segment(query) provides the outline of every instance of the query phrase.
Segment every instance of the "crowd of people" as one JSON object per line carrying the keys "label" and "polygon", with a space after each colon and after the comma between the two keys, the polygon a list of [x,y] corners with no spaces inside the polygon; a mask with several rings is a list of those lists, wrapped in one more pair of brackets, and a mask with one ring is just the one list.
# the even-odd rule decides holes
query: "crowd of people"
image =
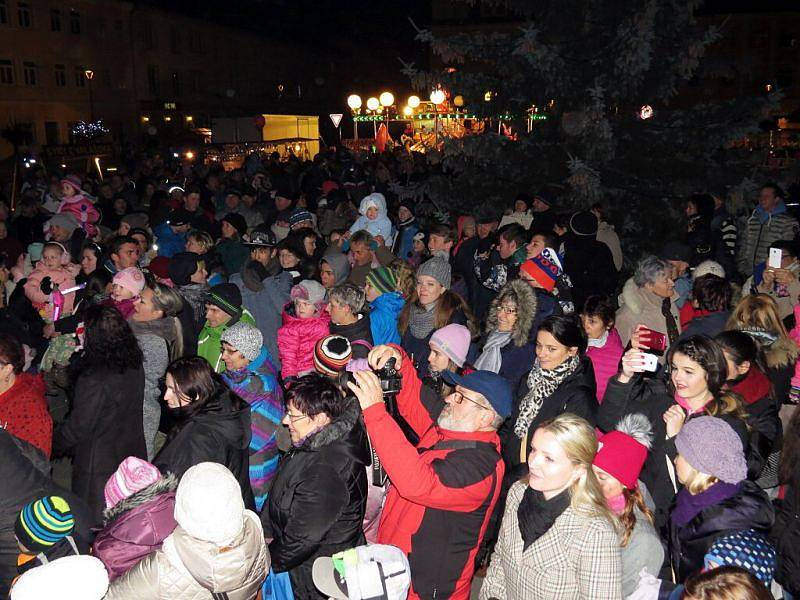
{"label": "crowd of people", "polygon": [[[750,214],[729,214],[724,191],[708,190],[684,200],[684,220],[651,255],[630,257],[600,203],[574,210],[550,188],[509,195],[507,206],[484,207],[467,215],[435,210],[423,199],[405,198],[397,185],[425,177],[419,158],[398,149],[392,153],[363,155],[330,149],[309,161],[251,154],[238,169],[169,162],[152,153],[106,176],[32,170],[11,205],[0,203],[0,534],[0,595],[17,600],[57,597],[118,600],[177,598],[313,598],[649,599],[794,598],[800,591],[800,235],[778,184],[764,184]],[[57,459],[69,476],[58,478],[51,467]]]}

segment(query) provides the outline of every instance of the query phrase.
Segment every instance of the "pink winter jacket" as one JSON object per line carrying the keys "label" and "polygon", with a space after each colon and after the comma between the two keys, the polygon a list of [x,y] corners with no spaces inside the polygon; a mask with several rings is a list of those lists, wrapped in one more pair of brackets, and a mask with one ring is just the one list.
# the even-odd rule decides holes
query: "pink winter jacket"
{"label": "pink winter jacket", "polygon": [[[76,286],[75,278],[79,270],[78,266],[70,264],[65,266],[60,266],[55,269],[49,269],[44,265],[43,261],[39,261],[34,270],[30,273],[24,286],[24,292],[35,308],[41,312],[47,321],[52,321],[53,309],[49,302],[49,295],[41,291],[40,284],[45,277],[50,277],[52,283],[57,284],[61,290]],[[74,292],[65,295],[62,316],[66,316],[72,312],[75,296]]]}
{"label": "pink winter jacket", "polygon": [[92,237],[96,235],[97,231],[95,224],[99,222],[100,218],[100,214],[96,207],[83,195],[78,194],[69,198],[64,198],[59,206],[57,213],[62,214],[72,214],[86,233],[88,237]]}
{"label": "pink winter jacket", "polygon": [[605,345],[602,347],[589,347],[586,353],[592,362],[596,383],[596,391],[598,402],[602,403],[604,395],[609,379],[616,374],[619,368],[619,364],[624,351],[619,334],[614,327],[609,332]]}
{"label": "pink winter jacket", "polygon": [[[800,400],[800,360],[798,360],[795,365],[794,375],[791,379],[791,388],[790,392],[792,401],[796,401]],[[800,347],[800,304],[795,304],[793,311],[795,319],[795,326],[789,333],[789,337]]]}
{"label": "pink winter jacket", "polygon": [[305,319],[297,318],[293,303],[289,303],[284,306],[282,315],[283,325],[278,331],[277,338],[283,378],[298,376],[314,370],[314,348],[317,341],[329,334],[330,315],[325,308],[319,317]]}

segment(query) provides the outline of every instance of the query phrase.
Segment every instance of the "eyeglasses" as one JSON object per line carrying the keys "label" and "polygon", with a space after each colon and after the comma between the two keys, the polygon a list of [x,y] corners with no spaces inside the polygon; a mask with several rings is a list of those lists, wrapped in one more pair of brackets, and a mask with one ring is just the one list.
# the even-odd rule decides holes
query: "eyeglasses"
{"label": "eyeglasses", "polygon": [[305,418],[308,418],[308,415],[301,415],[297,416],[289,414],[287,411],[286,415],[291,423],[294,423]]}
{"label": "eyeglasses", "polygon": [[461,404],[464,399],[474,404],[480,408],[484,410],[491,410],[479,402],[470,398],[461,392],[457,390],[453,392],[455,397],[454,400],[456,404]]}
{"label": "eyeglasses", "polygon": [[498,307],[498,312],[503,312],[510,315],[516,314],[518,309],[516,307],[508,306],[502,306],[502,305]]}

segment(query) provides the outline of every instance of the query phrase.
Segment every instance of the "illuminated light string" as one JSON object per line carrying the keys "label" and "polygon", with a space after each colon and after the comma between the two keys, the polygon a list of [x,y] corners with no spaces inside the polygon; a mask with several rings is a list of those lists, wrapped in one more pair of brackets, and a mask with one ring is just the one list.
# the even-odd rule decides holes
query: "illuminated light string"
{"label": "illuminated light string", "polygon": [[92,139],[103,136],[109,133],[109,129],[104,124],[102,120],[98,120],[91,122],[79,121],[73,126],[72,131],[73,136],[86,139]]}
{"label": "illuminated light string", "polygon": [[[392,118],[388,120],[392,121],[425,120],[433,120],[437,115],[437,113],[419,113],[421,114],[408,115],[402,118]],[[476,119],[478,115],[462,113],[439,113],[438,117],[442,119]],[[381,122],[387,119],[381,115],[354,115],[353,118],[355,122]],[[548,120],[548,115],[535,114],[526,117],[533,120]],[[512,116],[507,114],[505,115],[499,115],[493,118],[500,120],[512,120]]]}

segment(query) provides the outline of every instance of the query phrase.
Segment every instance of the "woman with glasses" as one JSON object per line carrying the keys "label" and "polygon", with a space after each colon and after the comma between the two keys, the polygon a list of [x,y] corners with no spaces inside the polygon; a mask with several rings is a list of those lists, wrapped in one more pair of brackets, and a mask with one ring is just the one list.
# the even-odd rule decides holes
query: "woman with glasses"
{"label": "woman with glasses", "polygon": [[333,381],[316,374],[300,377],[286,393],[286,413],[283,422],[288,428],[293,447],[282,459],[268,498],[268,509],[261,514],[267,539],[272,538],[268,548],[275,573],[289,572],[295,598],[311,599],[328,597],[318,592],[313,582],[312,567],[315,559],[363,544],[365,539],[362,528],[367,496],[366,465],[369,461],[365,432],[360,420],[360,408],[355,398],[345,396]]}
{"label": "woman with glasses", "polygon": [[535,358],[535,342],[536,332],[532,330],[537,310],[537,299],[533,289],[524,281],[514,280],[502,288],[491,304],[488,315],[482,352],[475,362],[475,369],[487,370],[498,374],[508,380],[513,390],[517,389],[525,373],[529,371]]}
{"label": "woman with glasses", "polygon": [[249,478],[250,406],[228,388],[224,382],[205,359],[196,356],[181,358],[171,363],[166,370],[164,399],[170,413],[177,421],[169,433],[165,444],[153,461],[161,472],[171,472],[179,478],[191,467],[202,462],[215,462],[223,465],[231,471],[239,483],[246,506],[253,509],[255,504]]}

